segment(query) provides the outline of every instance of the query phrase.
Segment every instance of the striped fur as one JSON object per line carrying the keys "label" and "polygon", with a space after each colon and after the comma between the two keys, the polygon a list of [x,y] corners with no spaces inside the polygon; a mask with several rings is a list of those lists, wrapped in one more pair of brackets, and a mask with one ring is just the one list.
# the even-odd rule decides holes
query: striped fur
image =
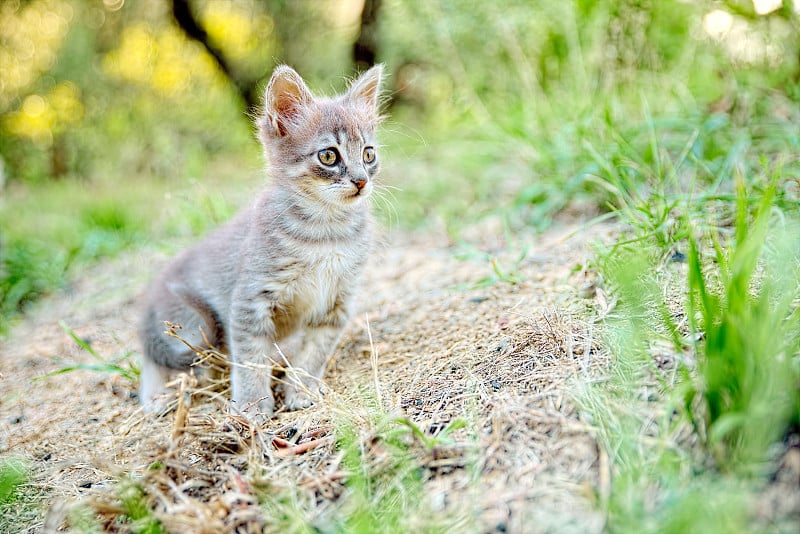
{"label": "striped fur", "polygon": [[[265,93],[265,109],[256,122],[268,164],[269,184],[253,205],[172,261],[146,292],[144,319],[140,330],[143,352],[140,398],[147,410],[156,409],[171,369],[186,369],[196,358],[181,342],[163,335],[164,321],[181,324],[189,342],[202,346],[204,334],[214,346],[228,347],[231,363],[232,411],[250,416],[270,417],[274,410],[271,361],[283,361],[275,346],[297,336],[300,348],[293,354],[285,354],[292,366],[285,388],[286,408],[295,409],[310,405],[320,390],[320,378],[348,317],[370,242],[370,219],[367,199],[379,169],[379,156],[372,161],[367,147],[377,148],[375,133],[380,120],[378,101],[382,67],[374,67],[355,80],[344,94],[333,98],[314,97],[298,74],[287,66],[276,67]],[[337,156],[331,165],[330,154],[320,152],[331,149]]]}

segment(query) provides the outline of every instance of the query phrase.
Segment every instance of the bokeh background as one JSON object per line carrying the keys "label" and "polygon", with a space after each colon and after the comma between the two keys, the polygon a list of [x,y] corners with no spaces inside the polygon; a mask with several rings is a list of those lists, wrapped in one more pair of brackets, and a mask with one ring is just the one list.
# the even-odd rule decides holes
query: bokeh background
{"label": "bokeh background", "polygon": [[[250,125],[266,81],[276,63],[292,64],[318,93],[342,90],[347,79],[376,61],[387,65],[384,191],[376,203],[385,223],[396,228],[442,227],[456,237],[463,223],[498,214],[509,228],[542,230],[560,219],[597,217],[626,199],[675,198],[688,192],[722,202],[731,195],[733,176],[741,176],[756,192],[778,163],[784,169],[778,204],[797,201],[796,165],[800,144],[800,0],[699,1],[657,0],[588,1],[298,0],[2,0],[0,14],[0,328],[35,298],[63,284],[69,270],[132,247],[192,238],[225,219],[251,196],[262,180],[262,159]],[[652,228],[667,243],[676,236],[674,227]],[[672,161],[672,175],[661,164]]]}

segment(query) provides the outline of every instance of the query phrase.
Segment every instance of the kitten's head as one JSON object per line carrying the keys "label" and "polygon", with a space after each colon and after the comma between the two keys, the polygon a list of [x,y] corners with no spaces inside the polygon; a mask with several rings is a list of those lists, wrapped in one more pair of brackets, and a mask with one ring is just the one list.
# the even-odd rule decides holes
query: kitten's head
{"label": "kitten's head", "polygon": [[349,207],[358,204],[371,193],[374,178],[379,170],[379,159],[375,131],[380,120],[379,107],[379,88],[382,75],[382,65],[375,66],[353,81],[344,94],[331,98],[314,97],[302,79],[291,67],[281,65],[275,69],[266,90],[264,112],[257,120],[259,136],[264,147],[273,178],[280,187],[285,187],[299,198],[331,207]]}

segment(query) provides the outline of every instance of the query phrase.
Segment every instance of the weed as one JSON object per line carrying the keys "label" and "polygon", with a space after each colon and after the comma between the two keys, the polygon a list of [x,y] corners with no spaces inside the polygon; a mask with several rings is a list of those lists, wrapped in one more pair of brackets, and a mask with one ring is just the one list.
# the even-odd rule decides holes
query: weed
{"label": "weed", "polygon": [[89,205],[81,214],[82,227],[80,231],[83,237],[79,247],[73,250],[73,261],[88,261],[111,256],[141,240],[145,229],[143,223],[132,213],[116,200]]}
{"label": "weed", "polygon": [[380,525],[383,532],[446,532],[445,518],[439,518],[435,522],[425,510],[427,504],[423,492],[423,481],[424,471],[409,437],[414,435],[428,449],[446,440],[446,434],[464,425],[463,421],[454,422],[439,436],[430,439],[409,419],[375,416],[373,435],[367,441],[351,422],[345,422],[338,431],[337,447],[343,452],[343,467],[349,472],[346,484],[347,491],[341,502],[343,516],[339,526],[342,531],[358,533],[374,532],[375,525]]}
{"label": "weed", "polygon": [[14,239],[7,242],[0,241],[0,316],[0,335],[6,333],[12,320],[26,304],[62,283],[69,260],[66,253],[53,253],[43,244],[28,240]]}
{"label": "weed", "polygon": [[[684,282],[688,296],[680,312],[666,301],[659,277],[661,244],[654,238],[640,240],[639,250],[622,246],[605,259],[604,274],[619,300],[614,314],[607,320],[607,345],[616,356],[613,380],[584,394],[579,401],[595,423],[611,460],[613,481],[606,505],[612,530],[623,532],[678,532],[728,518],[717,526],[725,532],[745,532],[754,520],[743,503],[751,502],[764,481],[774,449],[797,415],[799,375],[796,364],[800,349],[800,325],[798,321],[798,289],[800,285],[800,254],[797,223],[786,217],[776,218],[774,186],[765,190],[752,217],[752,195],[740,181],[737,191],[735,233],[730,238],[712,230],[713,261],[707,261],[694,234],[689,236],[688,275]],[[672,363],[666,371],[654,362],[653,351],[670,345]],[[704,499],[702,508],[692,504],[698,495],[710,493],[717,497]],[[664,398],[660,404],[650,405],[653,398]]]}
{"label": "weed", "polygon": [[[308,496],[294,488],[261,493],[261,506],[265,509],[267,521],[272,529],[296,532],[338,532],[369,533],[377,531],[390,533],[413,532],[451,532],[456,519],[442,514],[433,515],[430,502],[424,492],[424,484],[428,475],[425,467],[426,459],[434,449],[451,445],[451,433],[466,426],[465,420],[456,419],[435,436],[428,435],[410,419],[392,416],[383,411],[372,395],[366,394],[359,400],[363,403],[357,408],[351,406],[334,421],[338,455],[341,459],[340,467],[345,474],[344,491],[337,499],[334,507],[317,516],[309,515],[317,506],[307,502]],[[361,409],[366,410],[359,415],[354,414]]]}
{"label": "weed", "polygon": [[487,287],[499,283],[517,284],[523,281],[520,271],[520,267],[527,257],[530,247],[526,247],[515,257],[509,261],[505,261],[501,260],[495,255],[481,251],[471,244],[462,241],[459,245],[460,250],[455,257],[464,260],[469,259],[488,263],[491,273],[465,286],[470,289]]}
{"label": "weed", "polygon": [[[753,223],[748,225],[747,193],[740,183],[735,241],[725,248],[715,239],[715,267],[718,271],[720,289],[715,289],[707,280],[708,264],[702,259],[696,239],[690,240],[689,273],[689,322],[695,339],[702,339],[695,348],[698,352],[698,379],[687,393],[686,405],[692,407],[695,396],[702,398],[702,416],[707,427],[707,445],[721,466],[731,469],[751,469],[765,461],[769,446],[784,434],[797,398],[793,362],[800,354],[800,321],[796,301],[800,284],[800,251],[797,240],[798,226],[790,224],[788,228],[769,227],[775,189],[770,189],[763,197]],[[767,243],[771,248],[771,255],[758,273],[759,260],[765,260],[762,250]]]}
{"label": "weed", "polygon": [[452,421],[435,437],[428,437],[414,422],[407,418],[402,418],[395,418],[393,422],[408,428],[416,438],[420,440],[426,449],[430,450],[440,445],[450,444],[451,442],[448,436],[454,431],[468,427],[466,420],[461,418],[457,418]]}
{"label": "weed", "polygon": [[35,380],[44,380],[59,375],[79,370],[84,370],[120,376],[131,382],[138,381],[140,370],[133,356],[134,352],[130,350],[124,352],[107,360],[102,356],[85,340],[81,338],[65,323],[61,321],[60,326],[80,348],[92,356],[95,362],[86,364],[82,363],[67,365],[57,370],[37,378]]}
{"label": "weed", "polygon": [[42,491],[30,484],[31,476],[30,467],[26,461],[12,457],[0,458],[0,532],[26,532],[33,531],[41,519]]}
{"label": "weed", "polygon": [[118,489],[118,495],[121,506],[124,512],[118,519],[119,522],[129,525],[132,530],[138,534],[163,534],[165,531],[158,520],[152,513],[146,494],[142,488],[132,481],[129,480],[122,483]]}
{"label": "weed", "polygon": [[15,498],[17,490],[21,485],[27,482],[28,477],[27,472],[27,468],[22,461],[13,459],[4,459],[0,464],[0,505],[4,505],[13,501]]}
{"label": "weed", "polygon": [[93,510],[87,506],[76,506],[70,510],[67,518],[69,526],[76,532],[83,534],[100,534],[104,531]]}

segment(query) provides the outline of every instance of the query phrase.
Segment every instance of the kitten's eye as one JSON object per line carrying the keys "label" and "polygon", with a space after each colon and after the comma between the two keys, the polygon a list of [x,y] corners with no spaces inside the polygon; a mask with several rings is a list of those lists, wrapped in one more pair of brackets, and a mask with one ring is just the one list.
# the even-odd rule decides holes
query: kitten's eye
{"label": "kitten's eye", "polygon": [[327,166],[331,166],[337,163],[338,159],[338,154],[335,149],[328,148],[318,151],[318,157],[320,162]]}
{"label": "kitten's eye", "polygon": [[375,153],[375,149],[372,147],[365,147],[363,153],[363,159],[365,163],[372,163],[375,159],[376,155]]}

